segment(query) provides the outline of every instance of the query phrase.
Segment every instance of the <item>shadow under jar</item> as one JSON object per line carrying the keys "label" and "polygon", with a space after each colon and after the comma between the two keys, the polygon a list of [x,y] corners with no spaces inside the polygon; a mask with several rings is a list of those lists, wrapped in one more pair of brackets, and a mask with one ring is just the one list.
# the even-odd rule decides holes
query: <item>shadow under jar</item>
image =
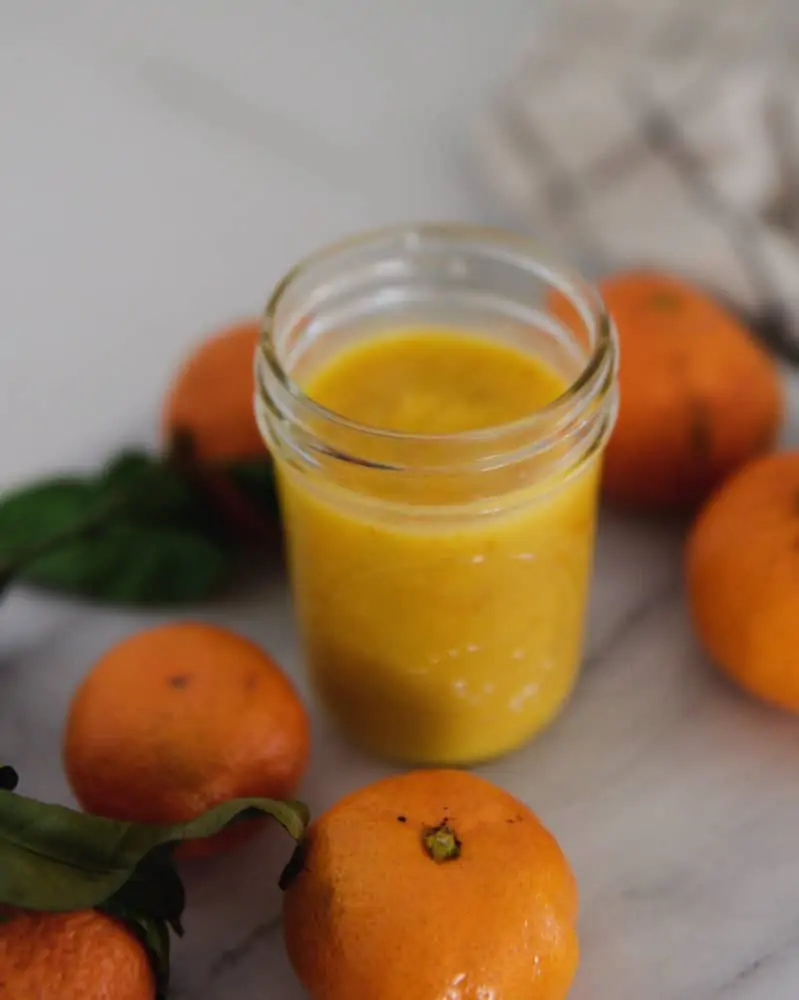
{"label": "shadow under jar", "polygon": [[355,741],[381,756],[410,764],[468,764],[495,757],[519,746],[548,723],[567,700],[579,671],[592,556],[601,455],[617,411],[616,344],[611,324],[596,293],[576,275],[544,258],[534,244],[513,234],[456,225],[424,225],[366,233],[323,250],[296,267],[278,285],[268,305],[257,363],[258,422],[276,463],[296,610],[312,681],[325,706]]}

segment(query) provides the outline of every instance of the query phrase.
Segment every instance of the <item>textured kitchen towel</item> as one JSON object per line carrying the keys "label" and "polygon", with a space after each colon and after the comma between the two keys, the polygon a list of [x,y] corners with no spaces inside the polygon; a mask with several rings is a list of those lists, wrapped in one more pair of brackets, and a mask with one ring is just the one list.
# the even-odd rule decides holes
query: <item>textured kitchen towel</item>
{"label": "textured kitchen towel", "polygon": [[545,18],[524,63],[501,87],[477,123],[476,149],[483,173],[495,193],[504,199],[515,220],[595,273],[630,265],[659,266],[683,272],[729,299],[780,352],[799,362],[799,0],[558,0]]}

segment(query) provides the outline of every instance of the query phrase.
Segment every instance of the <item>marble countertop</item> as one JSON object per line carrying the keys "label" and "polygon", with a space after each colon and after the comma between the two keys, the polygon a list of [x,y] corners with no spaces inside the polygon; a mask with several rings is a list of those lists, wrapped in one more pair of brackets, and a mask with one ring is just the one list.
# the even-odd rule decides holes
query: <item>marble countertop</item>
{"label": "marble countertop", "polygon": [[[293,260],[317,244],[357,228],[411,218],[495,219],[472,179],[462,146],[466,122],[481,94],[520,51],[533,19],[527,0],[406,0],[401,4],[276,0],[223,5],[206,2],[7,0],[0,5],[0,274],[4,319],[0,342],[0,488],[44,470],[89,465],[123,443],[153,441],[158,400],[178,357],[205,329],[260,308],[272,283]],[[483,771],[529,803],[558,837],[575,867],[581,889],[583,958],[573,1000],[794,1000],[799,994],[799,725],[745,699],[708,668],[688,628],[681,590],[681,527],[602,519],[585,675],[567,712],[540,740]],[[164,616],[94,609],[19,591],[0,608],[0,758],[18,766],[29,794],[70,801],[59,764],[60,729],[70,692],[89,665],[115,639]],[[191,898],[186,937],[176,947],[175,996],[186,1000],[301,996],[281,950],[275,880],[287,848],[274,831],[238,854],[186,869]],[[276,577],[245,598],[196,611],[240,630],[266,645],[303,683],[284,581]],[[359,755],[317,718],[314,761],[302,792],[316,810],[382,772],[380,765]],[[792,383],[788,440],[797,440],[799,389]]]}

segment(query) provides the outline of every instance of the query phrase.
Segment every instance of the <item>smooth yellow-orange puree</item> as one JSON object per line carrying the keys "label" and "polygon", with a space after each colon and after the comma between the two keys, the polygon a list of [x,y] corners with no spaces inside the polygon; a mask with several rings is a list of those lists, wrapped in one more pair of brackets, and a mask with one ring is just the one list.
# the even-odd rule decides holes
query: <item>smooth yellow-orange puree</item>
{"label": "smooth yellow-orange puree", "polygon": [[[532,501],[487,514],[467,505],[426,516],[336,490],[282,467],[281,484],[298,614],[313,680],[327,705],[356,740],[385,756],[409,762],[468,763],[498,755],[520,744],[549,721],[571,691],[578,667],[593,538],[596,479],[596,463]],[[511,346],[463,331],[416,328],[376,337],[346,349],[303,381],[306,393],[327,408],[368,426],[415,434],[441,434],[489,427],[522,418],[557,397],[566,386],[561,376],[537,358]],[[438,487],[431,485],[430,504],[441,503]]]}

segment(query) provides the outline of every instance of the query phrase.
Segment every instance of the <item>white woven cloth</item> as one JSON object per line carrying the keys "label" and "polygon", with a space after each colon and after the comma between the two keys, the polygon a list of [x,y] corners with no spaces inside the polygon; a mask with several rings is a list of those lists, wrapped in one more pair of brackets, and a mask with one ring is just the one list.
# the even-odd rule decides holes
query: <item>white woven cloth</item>
{"label": "white woven cloth", "polygon": [[799,0],[559,0],[544,21],[524,64],[499,89],[475,129],[477,154],[486,180],[520,224],[594,272],[632,265],[659,266],[687,274],[722,295],[746,313],[776,347],[799,359]]}

